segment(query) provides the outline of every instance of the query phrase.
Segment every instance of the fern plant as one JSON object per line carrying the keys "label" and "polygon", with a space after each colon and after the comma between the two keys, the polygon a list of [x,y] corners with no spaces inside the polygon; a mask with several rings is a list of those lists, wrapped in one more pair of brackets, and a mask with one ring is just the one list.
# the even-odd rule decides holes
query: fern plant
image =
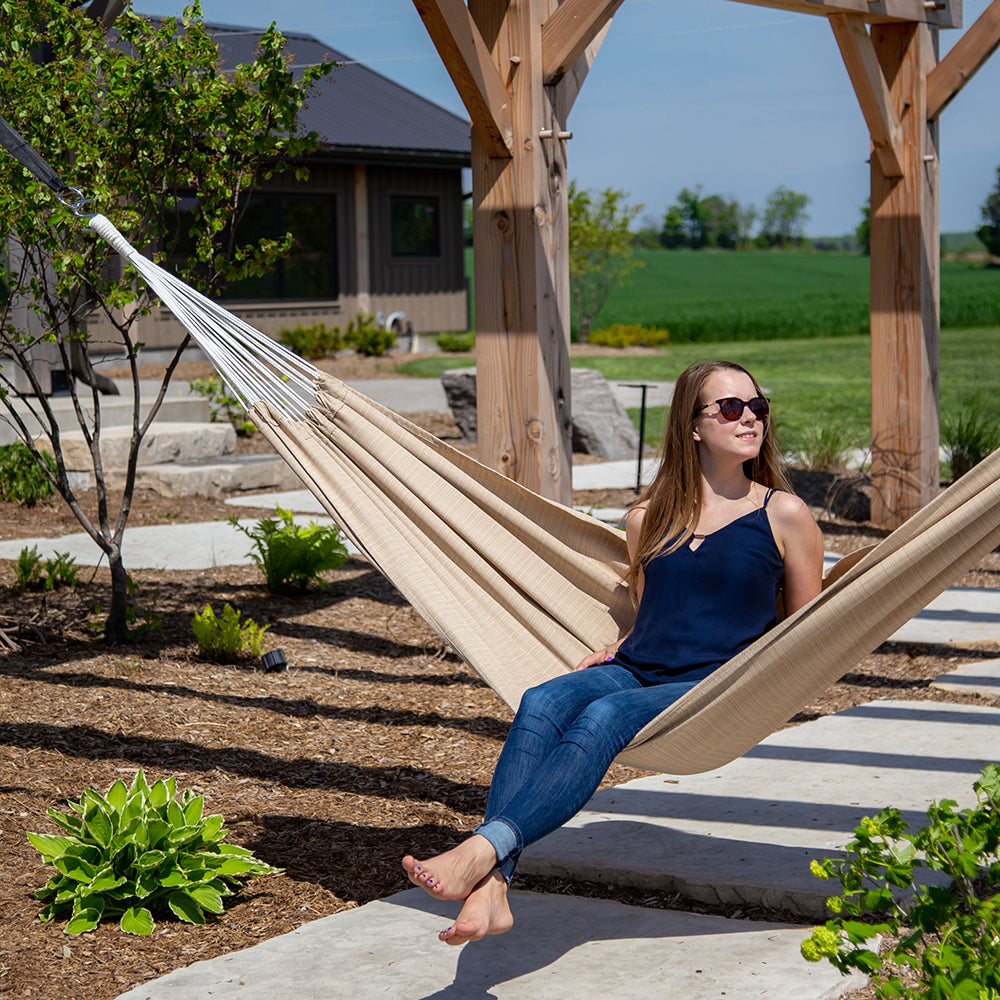
{"label": "fern plant", "polygon": [[221,618],[216,616],[210,604],[206,604],[201,614],[195,614],[191,622],[201,656],[222,663],[234,662],[246,655],[259,657],[263,651],[263,637],[269,626],[258,626],[251,618],[241,622],[241,612],[226,602]]}
{"label": "fern plant", "polygon": [[148,785],[141,768],[129,788],[119,779],[103,795],[87,788],[78,802],[69,802],[69,812],[49,808],[48,813],[67,835],[28,833],[28,839],[57,873],[34,896],[46,902],[40,914],[41,921],[69,918],[64,932],[75,935],[92,930],[104,920],[118,919],[123,932],[145,935],[152,933],[156,918],[172,915],[189,924],[204,924],[208,915],[220,914],[242,876],[272,874],[282,871],[261,861],[245,848],[223,843],[226,836],[221,815],[203,816],[204,798],[186,789],[178,801],[175,777]]}
{"label": "fern plant", "polygon": [[229,523],[253,540],[255,549],[248,554],[264,574],[268,589],[274,594],[289,589],[304,591],[313,581],[318,581],[321,573],[337,568],[346,561],[348,554],[339,527],[332,525],[322,525],[312,522],[307,526],[296,525],[291,511],[276,507],[278,518],[263,518],[250,528],[240,523],[235,515],[229,516]]}

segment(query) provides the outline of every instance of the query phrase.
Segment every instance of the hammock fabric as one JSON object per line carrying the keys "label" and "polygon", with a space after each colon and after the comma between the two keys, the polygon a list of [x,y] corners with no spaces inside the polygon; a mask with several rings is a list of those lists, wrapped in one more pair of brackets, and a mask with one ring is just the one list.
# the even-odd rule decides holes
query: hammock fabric
{"label": "hammock fabric", "polygon": [[[256,424],[367,558],[385,574],[424,618],[512,708],[525,689],[566,671],[589,651],[607,644],[631,624],[633,613],[623,580],[628,560],[623,533],[537,495],[452,448],[396,414],[320,372],[138,254],[102,216],[89,223],[128,260],[190,332],[244,404]],[[680,774],[708,771],[740,756],[779,727],[1000,543],[1000,450],[989,457],[856,562],[814,600],[713,673],[644,728],[618,758],[620,762],[648,770]]]}

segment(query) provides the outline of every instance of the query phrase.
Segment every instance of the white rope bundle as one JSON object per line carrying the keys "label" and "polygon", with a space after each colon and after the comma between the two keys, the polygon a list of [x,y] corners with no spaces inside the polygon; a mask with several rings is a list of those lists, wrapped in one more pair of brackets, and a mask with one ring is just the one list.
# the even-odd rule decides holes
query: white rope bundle
{"label": "white rope bundle", "polygon": [[141,276],[160,299],[189,332],[247,411],[258,402],[265,402],[289,419],[301,418],[316,401],[316,378],[320,374],[314,366],[181,281],[134,249],[105,216],[96,215],[89,219],[89,226],[109,243]]}

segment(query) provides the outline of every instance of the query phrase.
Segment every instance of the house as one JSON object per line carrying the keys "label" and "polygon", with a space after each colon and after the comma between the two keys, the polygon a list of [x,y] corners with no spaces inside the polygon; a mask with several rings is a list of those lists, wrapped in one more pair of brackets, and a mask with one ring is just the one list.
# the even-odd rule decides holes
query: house
{"label": "house", "polygon": [[[309,180],[300,183],[287,174],[274,177],[253,195],[245,218],[260,236],[293,233],[298,247],[270,274],[229,287],[222,304],[259,330],[275,335],[283,328],[322,322],[343,327],[359,312],[388,316],[401,312],[418,333],[469,328],[468,292],[464,269],[462,168],[470,166],[471,142],[468,122],[306,34],[286,34],[287,48],[299,67],[332,59],[339,67],[321,81],[299,117],[303,130],[318,132],[321,144],[309,161]],[[264,30],[209,23],[226,68],[251,60]],[[176,346],[184,335],[179,323],[163,308],[139,320],[136,337],[149,348]],[[100,340],[100,330],[90,330],[92,340]]]}

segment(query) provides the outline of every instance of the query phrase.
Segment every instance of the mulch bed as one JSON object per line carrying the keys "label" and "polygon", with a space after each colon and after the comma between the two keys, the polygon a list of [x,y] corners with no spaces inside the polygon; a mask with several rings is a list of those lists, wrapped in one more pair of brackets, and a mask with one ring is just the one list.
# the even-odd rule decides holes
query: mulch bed
{"label": "mulch bed", "polygon": [[[106,571],[83,569],[83,586],[48,594],[14,594],[12,565],[0,560],[0,629],[15,647],[0,657],[0,997],[107,999],[181,966],[258,943],[314,919],[367,903],[408,886],[398,862],[403,853],[433,853],[465,836],[481,816],[492,770],[511,716],[509,710],[432,632],[389,583],[362,560],[352,559],[318,589],[293,598],[269,595],[255,566],[135,574],[137,609],[162,616],[162,630],[126,647],[108,649],[90,626],[108,600]],[[78,797],[84,786],[104,790],[119,777],[129,782],[141,766],[150,781],[176,774],[179,785],[204,794],[208,811],[225,815],[230,841],[248,847],[284,874],[250,879],[222,916],[200,927],[162,921],[148,939],[123,935],[114,923],[77,938],[37,919],[40,904],[30,894],[49,878],[25,832],[56,832],[45,811]],[[982,699],[932,690],[928,683],[956,662],[998,655],[996,643],[964,648],[885,643],[789,723],[793,724],[881,697],[989,704]],[[253,662],[224,666],[200,659],[189,621],[208,602],[218,611],[226,601],[269,629],[270,646],[284,649],[290,669],[266,674]],[[234,509],[213,498],[170,500],[142,492],[135,497],[131,526],[224,518]],[[31,509],[0,503],[0,537],[52,536],[77,529],[76,520],[59,502],[47,501]],[[602,896],[635,904],[733,914],[676,897],[526,878],[524,888]],[[816,509],[830,549],[847,551],[877,538],[881,532]],[[635,499],[631,490],[581,492],[574,500],[585,505],[625,506]],[[995,552],[961,582],[967,585],[997,586],[1000,562]],[[618,784],[642,773],[616,765],[605,781]],[[417,418],[447,436],[449,423],[438,415]],[[788,919],[788,915],[742,909],[741,917]],[[810,503],[830,484],[809,483]]]}

